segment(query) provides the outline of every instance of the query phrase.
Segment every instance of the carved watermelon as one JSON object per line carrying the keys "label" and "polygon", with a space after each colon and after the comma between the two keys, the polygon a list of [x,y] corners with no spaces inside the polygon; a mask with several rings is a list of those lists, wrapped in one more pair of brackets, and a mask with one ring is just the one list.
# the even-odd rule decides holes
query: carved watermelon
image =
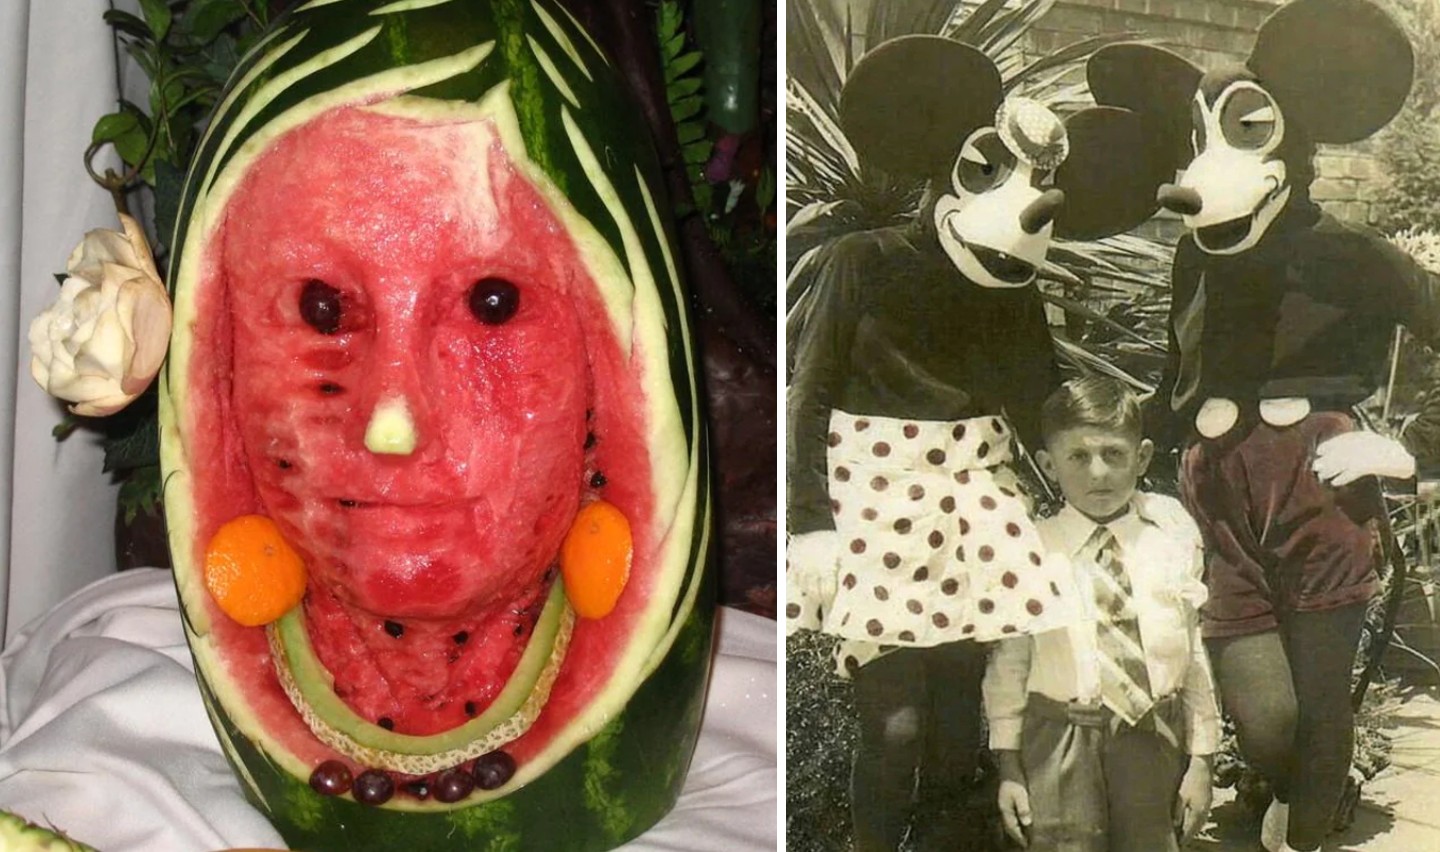
{"label": "carved watermelon", "polygon": [[[617,845],[651,826],[676,800],[698,729],[711,640],[712,584],[705,569],[709,522],[707,457],[690,331],[652,151],[617,74],[574,20],[546,0],[309,0],[283,19],[239,65],[189,168],[169,273],[176,313],[170,355],[159,386],[165,501],[175,573],[200,686],[222,743],[247,794],[297,849],[599,849]],[[206,551],[222,524],[251,514],[267,518],[304,562],[304,601],[267,625],[245,626],[222,611],[206,585]],[[627,520],[632,542],[618,595],[597,614],[558,578],[558,556],[580,508],[598,500]]]}

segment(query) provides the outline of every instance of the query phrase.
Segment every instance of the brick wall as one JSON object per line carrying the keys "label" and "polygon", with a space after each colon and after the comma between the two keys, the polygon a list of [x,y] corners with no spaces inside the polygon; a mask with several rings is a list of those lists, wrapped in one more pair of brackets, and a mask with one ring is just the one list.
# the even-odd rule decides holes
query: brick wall
{"label": "brick wall", "polygon": [[[1259,25],[1283,0],[1059,0],[1054,9],[1035,26],[1026,46],[1027,54],[1039,55],[1098,33],[1133,32],[1158,41],[1206,69],[1228,62],[1242,61],[1250,53]],[[1332,214],[1352,221],[1371,222],[1374,218],[1374,200],[1383,180],[1382,168],[1365,143],[1346,146],[1322,146],[1317,158],[1317,178],[1312,187],[1313,198]],[[1158,235],[1172,235],[1177,229],[1161,220],[1150,227]]]}

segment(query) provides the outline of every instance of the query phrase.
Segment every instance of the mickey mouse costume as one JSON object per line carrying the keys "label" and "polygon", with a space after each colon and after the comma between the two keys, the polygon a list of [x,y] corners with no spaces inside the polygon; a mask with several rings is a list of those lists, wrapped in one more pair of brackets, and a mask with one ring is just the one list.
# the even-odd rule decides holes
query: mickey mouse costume
{"label": "mickey mouse costume", "polygon": [[1241,749],[1272,783],[1279,803],[1266,815],[1265,847],[1317,849],[1348,773],[1352,738],[1348,680],[1366,603],[1376,590],[1374,519],[1384,510],[1376,476],[1411,477],[1420,435],[1433,434],[1434,421],[1419,423],[1400,441],[1361,429],[1350,410],[1380,386],[1395,325],[1405,324],[1423,340],[1435,340],[1440,329],[1440,289],[1429,274],[1377,234],[1324,213],[1309,198],[1315,144],[1358,142],[1384,126],[1403,106],[1414,74],[1410,41],[1389,16],[1366,0],[1293,0],[1265,20],[1248,61],[1203,72],[1175,54],[1142,45],[1111,46],[1094,54],[1087,71],[1096,102],[1130,107],[1148,118],[1152,141],[1186,170],[1178,185],[1161,185],[1158,199],[1190,228],[1177,249],[1172,276],[1169,361],[1152,403],[1154,438],[1182,444],[1181,494],[1206,535],[1208,599],[1203,624],[1226,708],[1238,726]]}
{"label": "mickey mouse costume", "polygon": [[1071,619],[1074,599],[1064,586],[1069,574],[1046,557],[1011,465],[1016,439],[1035,445],[1041,402],[1060,381],[1054,348],[1035,281],[1052,235],[1089,238],[1125,231],[1151,215],[1163,163],[1121,162],[1109,154],[1116,146],[1138,147],[1145,128],[1124,108],[1083,109],[1065,122],[1034,100],[1004,95],[999,72],[984,53],[945,38],[912,35],[878,46],[857,65],[842,94],[841,122],[864,167],[929,184],[919,217],[912,224],[846,235],[819,251],[790,342],[794,360],[789,390],[787,630],[815,629],[841,637],[839,673],[854,677],[862,732],[852,794],[858,849],[894,849],[904,833],[912,781],[920,768],[919,848],[956,848],[946,824],[975,769],[985,641],[1060,626]]}

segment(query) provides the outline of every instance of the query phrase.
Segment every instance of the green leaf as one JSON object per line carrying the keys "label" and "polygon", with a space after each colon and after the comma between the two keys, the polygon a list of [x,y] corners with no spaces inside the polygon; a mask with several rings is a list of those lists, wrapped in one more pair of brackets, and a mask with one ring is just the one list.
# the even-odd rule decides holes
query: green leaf
{"label": "green leaf", "polygon": [[130,36],[146,43],[151,43],[155,41],[154,33],[144,20],[132,14],[123,11],[111,9],[103,13],[103,19],[119,32]]}
{"label": "green leaf", "polygon": [[125,47],[126,53],[133,58],[145,73],[147,78],[154,78],[160,70],[159,61],[154,51],[154,42],[126,42]]}
{"label": "green leaf", "polygon": [[668,64],[681,54],[684,48],[685,37],[683,33],[674,36],[663,43],[662,48],[662,55]]}
{"label": "green leaf", "polygon": [[713,150],[713,143],[708,139],[682,146],[683,161],[690,165],[704,164],[708,161]]}
{"label": "green leaf", "polygon": [[181,22],[193,42],[199,44],[207,44],[218,37],[224,29],[244,17],[245,13],[243,5],[232,0],[193,0]]}
{"label": "green leaf", "polygon": [[694,197],[697,209],[703,212],[708,212],[713,203],[713,191],[712,187],[697,175],[697,179],[692,182],[692,193]]}
{"label": "green leaf", "polygon": [[149,464],[132,469],[121,483],[117,497],[118,506],[124,511],[124,523],[131,524],[142,511],[149,515],[155,515],[162,496],[160,465],[156,464]]}
{"label": "green leaf", "polygon": [[706,131],[703,123],[696,121],[681,123],[676,126],[677,137],[680,144],[685,145],[697,141],[705,136]]}
{"label": "green leaf", "polygon": [[158,419],[154,417],[138,419],[132,431],[115,436],[105,442],[103,470],[108,471],[127,470],[157,463],[159,451]]}
{"label": "green leaf", "polygon": [[227,79],[231,70],[238,64],[242,51],[235,38],[223,32],[202,53],[204,60],[201,67],[212,82],[219,86],[223,86]]}
{"label": "green leaf", "polygon": [[698,115],[705,105],[703,99],[697,96],[691,96],[671,105],[671,111],[672,117],[676,123],[684,121]]}
{"label": "green leaf", "polygon": [[67,412],[59,423],[52,428],[52,435],[57,441],[65,439],[82,425],[81,419],[72,413]]}
{"label": "green leaf", "polygon": [[[148,117],[136,105],[122,100],[119,115],[130,116],[131,125],[107,141],[111,143],[124,163],[132,167],[141,162],[149,149],[149,136],[152,126]],[[118,126],[122,119],[116,119],[114,123]],[[100,130],[98,122],[96,132]]]}
{"label": "green leaf", "polygon": [[155,223],[157,242],[168,249],[173,235],[183,193],[185,174],[184,170],[166,160],[161,160],[156,163],[154,188],[155,208]]}
{"label": "green leaf", "polygon": [[666,64],[666,81],[674,81],[697,66],[702,61],[702,55],[697,51],[692,51],[679,56]]}
{"label": "green leaf", "polygon": [[672,103],[685,97],[699,93],[703,83],[701,77],[690,77],[676,80],[667,85],[667,100]]}
{"label": "green leaf", "polygon": [[133,167],[140,165],[145,158],[150,146],[147,135],[137,130],[111,141],[125,165]]}
{"label": "green leaf", "polygon": [[137,116],[133,113],[123,110],[102,116],[96,123],[92,132],[92,143],[99,143],[110,142],[139,127]]}
{"label": "green leaf", "polygon": [[140,0],[140,5],[146,21],[155,35],[156,41],[163,41],[168,33],[172,22],[172,14],[166,0]]}
{"label": "green leaf", "polygon": [[770,209],[776,199],[776,183],[774,171],[768,166],[762,169],[755,188],[755,195],[757,206],[762,213]]}
{"label": "green leaf", "polygon": [[667,42],[680,31],[681,13],[678,4],[672,0],[664,0],[659,6],[657,13],[657,36],[662,43]]}

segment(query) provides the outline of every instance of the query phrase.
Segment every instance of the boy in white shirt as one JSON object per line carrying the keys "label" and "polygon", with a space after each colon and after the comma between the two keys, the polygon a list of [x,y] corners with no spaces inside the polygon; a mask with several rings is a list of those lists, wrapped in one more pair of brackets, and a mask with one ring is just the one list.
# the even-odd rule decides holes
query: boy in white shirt
{"label": "boy in white shirt", "polygon": [[1211,803],[1211,758],[1219,740],[1219,715],[1211,673],[1199,630],[1198,609],[1205,599],[1201,539],[1195,524],[1175,499],[1136,490],[1154,449],[1142,435],[1139,401],[1128,388],[1109,378],[1093,376],[1067,382],[1047,400],[1041,413],[1044,448],[1035,454],[1040,467],[1059,487],[1067,503],[1055,516],[1038,522],[1041,535],[1052,554],[1069,558],[1088,617],[1072,627],[1000,641],[992,654],[983,686],[992,748],[1000,765],[999,805],[1006,831],[1022,848],[1068,852],[1171,852],[1203,825]]}

